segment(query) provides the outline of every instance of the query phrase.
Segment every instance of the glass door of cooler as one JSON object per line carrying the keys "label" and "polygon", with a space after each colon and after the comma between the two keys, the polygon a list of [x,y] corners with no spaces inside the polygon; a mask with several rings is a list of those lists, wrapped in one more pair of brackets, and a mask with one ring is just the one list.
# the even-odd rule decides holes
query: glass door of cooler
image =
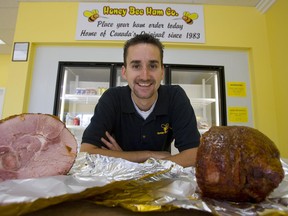
{"label": "glass door of cooler", "polygon": [[81,141],[84,130],[88,125],[93,114],[96,105],[103,92],[111,86],[111,82],[112,66],[107,64],[90,65],[87,63],[80,64],[60,63],[59,66],[57,86],[54,109],[54,115],[57,115],[61,121],[65,122],[66,126],[75,136],[79,145]]}
{"label": "glass door of cooler", "polygon": [[180,85],[184,89],[186,93],[189,98],[196,115],[198,130],[202,134],[206,131],[212,126],[227,125],[226,116],[226,102],[224,79],[224,68],[220,66],[197,66],[171,65],[166,67],[166,71],[168,71],[169,77],[168,75],[171,84]]}

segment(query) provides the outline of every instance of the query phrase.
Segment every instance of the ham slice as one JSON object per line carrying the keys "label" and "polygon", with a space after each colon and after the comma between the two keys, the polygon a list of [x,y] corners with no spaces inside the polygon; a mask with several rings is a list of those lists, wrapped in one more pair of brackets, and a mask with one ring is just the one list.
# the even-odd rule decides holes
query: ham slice
{"label": "ham slice", "polygon": [[50,176],[67,174],[73,164],[77,154],[77,141],[73,135],[57,117],[47,114],[22,114],[9,117],[0,121],[0,182],[11,179],[17,179],[34,178],[46,176]]}

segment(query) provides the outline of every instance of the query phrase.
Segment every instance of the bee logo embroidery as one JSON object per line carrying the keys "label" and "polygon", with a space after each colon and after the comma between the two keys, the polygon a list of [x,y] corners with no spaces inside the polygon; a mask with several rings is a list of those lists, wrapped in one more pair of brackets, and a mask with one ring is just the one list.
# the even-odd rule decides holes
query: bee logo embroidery
{"label": "bee logo embroidery", "polygon": [[165,123],[167,124],[162,124],[161,126],[163,129],[163,131],[157,132],[157,135],[165,134],[168,133],[169,128],[171,129],[171,127],[169,127],[169,124],[170,123]]}
{"label": "bee logo embroidery", "polygon": [[88,17],[88,21],[90,22],[94,22],[96,20],[100,17],[99,15],[99,11],[95,9],[94,9],[90,11],[88,10],[84,11],[83,14],[85,17]]}
{"label": "bee logo embroidery", "polygon": [[187,24],[192,25],[194,21],[194,20],[198,19],[198,14],[196,13],[191,13],[187,11],[186,11],[184,12],[183,13],[182,19],[183,19]]}

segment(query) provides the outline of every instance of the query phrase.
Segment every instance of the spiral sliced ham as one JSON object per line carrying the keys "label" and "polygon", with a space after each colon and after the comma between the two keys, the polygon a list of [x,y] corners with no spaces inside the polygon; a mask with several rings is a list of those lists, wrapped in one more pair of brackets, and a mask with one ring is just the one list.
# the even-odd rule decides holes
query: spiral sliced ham
{"label": "spiral sliced ham", "polygon": [[73,164],[77,154],[77,143],[75,138],[65,126],[66,125],[56,117],[48,114],[22,114],[9,117],[0,121],[0,182],[11,179],[37,178],[38,177],[60,175],[67,174]]}

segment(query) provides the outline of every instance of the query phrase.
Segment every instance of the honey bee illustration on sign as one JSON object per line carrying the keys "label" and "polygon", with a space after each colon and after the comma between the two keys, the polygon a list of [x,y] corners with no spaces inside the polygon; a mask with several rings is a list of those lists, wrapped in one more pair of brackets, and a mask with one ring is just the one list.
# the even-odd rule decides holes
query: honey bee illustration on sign
{"label": "honey bee illustration on sign", "polygon": [[108,17],[104,17],[99,15],[99,11],[96,9],[92,9],[94,10],[89,11],[91,10],[85,10],[83,13],[84,16],[87,17],[89,22],[93,22],[97,20],[99,18],[106,18]]}
{"label": "honey bee illustration on sign", "polygon": [[89,10],[85,10],[83,13],[84,16],[87,17],[89,22],[93,22],[100,17],[99,15],[99,11],[96,9],[94,9],[90,11]]}
{"label": "honey bee illustration on sign", "polygon": [[197,17],[199,17],[197,13],[191,13],[187,11],[185,11],[184,13],[183,11],[183,16],[180,18],[176,18],[173,20],[181,20],[185,21],[188,25],[192,25],[194,21],[195,20],[199,18]]}
{"label": "honey bee illustration on sign", "polygon": [[194,20],[198,19],[198,14],[196,13],[191,13],[187,11],[186,10],[183,14],[182,18],[187,24],[192,25],[194,21]]}

